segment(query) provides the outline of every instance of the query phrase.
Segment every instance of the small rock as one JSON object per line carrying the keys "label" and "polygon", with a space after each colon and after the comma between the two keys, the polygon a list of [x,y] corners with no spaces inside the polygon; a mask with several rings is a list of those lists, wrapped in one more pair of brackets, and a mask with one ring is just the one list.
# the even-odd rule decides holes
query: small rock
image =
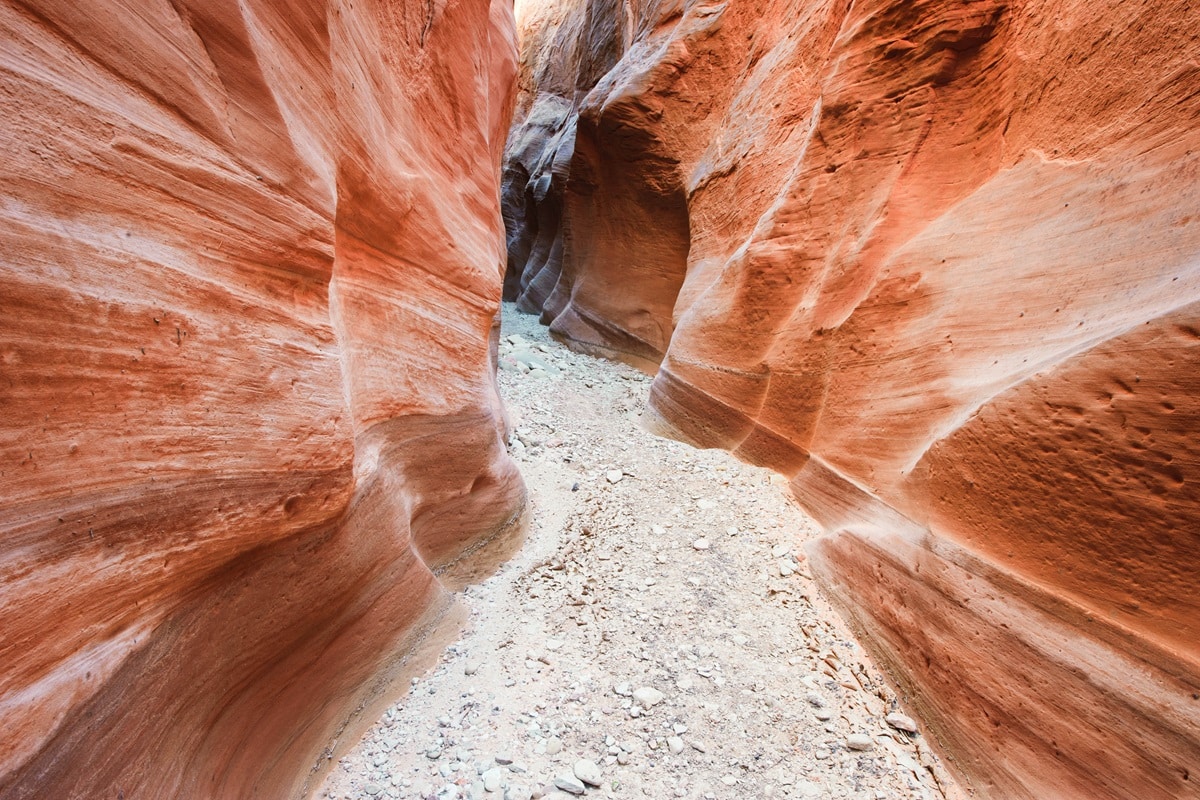
{"label": "small rock", "polygon": [[474,675],[478,672],[482,665],[482,660],[477,658],[469,658],[466,662],[463,670],[465,675],[470,676]]}
{"label": "small rock", "polygon": [[502,776],[502,770],[498,767],[494,767],[485,771],[482,775],[482,781],[486,792],[496,792],[501,788]]}
{"label": "small rock", "polygon": [[618,470],[609,470],[606,474],[607,481],[612,484],[617,484],[623,479],[624,475],[622,471]]}
{"label": "small rock", "polygon": [[602,781],[601,772],[597,764],[591,760],[581,759],[574,764],[573,768],[574,776],[584,783],[595,787],[599,787]]}
{"label": "small rock", "polygon": [[440,758],[442,754],[442,752],[439,748],[433,747],[428,749],[425,753],[426,757],[431,760],[436,760]]}
{"label": "small rock", "polygon": [[532,791],[528,787],[522,786],[511,786],[504,793],[504,800],[531,800],[532,796]]}
{"label": "small rock", "polygon": [[682,753],[684,749],[684,742],[682,738],[678,736],[672,736],[667,739],[668,747],[671,753],[677,755]]}
{"label": "small rock", "polygon": [[377,784],[370,783],[365,786],[364,790],[368,795],[375,796],[382,794],[383,788]]}
{"label": "small rock", "polygon": [[664,694],[660,691],[651,687],[641,687],[633,692],[633,699],[644,708],[648,709],[661,702],[665,699]]}
{"label": "small rock", "polygon": [[874,743],[870,736],[863,734],[850,734],[846,740],[846,745],[849,749],[857,751],[868,751],[874,748]]}
{"label": "small rock", "polygon": [[616,685],[612,691],[619,696],[626,697],[630,697],[633,693],[631,685],[629,682],[621,682]]}
{"label": "small rock", "polygon": [[707,499],[701,499],[696,502],[697,507],[702,510],[710,510],[714,509],[718,505],[714,501]]}
{"label": "small rock", "polygon": [[549,755],[556,755],[562,751],[562,741],[557,737],[549,737],[546,742],[546,753]]}
{"label": "small rock", "polygon": [[696,550],[701,551],[708,550],[710,547],[710,542],[705,538],[701,538],[696,540],[692,543],[692,547]]}
{"label": "small rock", "polygon": [[504,753],[497,753],[494,758],[496,764],[503,765],[509,765],[513,763],[511,755]]}
{"label": "small rock", "polygon": [[559,789],[565,792],[576,795],[582,795],[585,791],[585,787],[583,783],[573,775],[562,775],[554,779],[554,786]]}
{"label": "small rock", "polygon": [[807,692],[806,697],[807,701],[813,706],[819,708],[825,707],[827,703],[824,697],[820,694],[816,692]]}
{"label": "small rock", "polygon": [[911,718],[905,715],[898,713],[891,713],[886,716],[885,720],[888,725],[895,729],[911,733],[916,733],[918,729],[917,723]]}
{"label": "small rock", "polygon": [[796,572],[793,562],[786,558],[778,560],[777,567],[778,571],[781,577],[788,577],[792,575]]}

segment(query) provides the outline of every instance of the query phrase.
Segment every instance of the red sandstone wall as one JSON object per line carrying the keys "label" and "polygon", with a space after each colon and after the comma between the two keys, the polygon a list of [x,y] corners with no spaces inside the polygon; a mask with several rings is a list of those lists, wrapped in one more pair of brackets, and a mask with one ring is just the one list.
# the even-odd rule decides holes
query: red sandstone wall
{"label": "red sandstone wall", "polygon": [[[566,9],[532,1],[523,18],[522,97],[506,163],[505,207],[524,197],[524,216],[552,234],[538,259],[510,246],[509,287],[560,336],[584,348],[630,359],[657,374],[649,400],[662,431],[699,445],[721,447],[782,472],[831,534],[812,549],[814,569],[931,726],[960,773],[987,797],[1174,798],[1200,796],[1200,460],[1197,450],[1200,317],[1200,15],[1181,0],[1109,4],[1076,1],[652,2],[577,2]],[[602,77],[577,68],[600,30],[620,60]],[[576,50],[548,45],[550,24],[576,31]],[[535,184],[548,178],[549,216]]]}
{"label": "red sandstone wall", "polygon": [[0,2],[0,675],[0,797],[276,798],[303,795],[337,746],[351,744],[358,711],[383,697],[419,640],[450,617],[447,569],[461,553],[509,526],[524,497],[520,479],[505,453],[488,349],[504,259],[496,184],[515,71],[513,16],[505,3],[465,0],[431,3],[226,1],[144,3]]}

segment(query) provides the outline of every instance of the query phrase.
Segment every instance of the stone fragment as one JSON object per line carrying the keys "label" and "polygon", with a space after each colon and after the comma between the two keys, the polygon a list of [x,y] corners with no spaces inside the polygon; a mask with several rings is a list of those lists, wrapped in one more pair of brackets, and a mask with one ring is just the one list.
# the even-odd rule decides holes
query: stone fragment
{"label": "stone fragment", "polygon": [[483,772],[481,777],[484,787],[487,792],[497,792],[501,787],[503,773],[499,767],[493,767]]}
{"label": "stone fragment", "polygon": [[573,768],[574,776],[585,784],[597,787],[601,785],[601,771],[597,764],[593,761],[586,759],[582,759],[575,762]]}
{"label": "stone fragment", "polygon": [[906,715],[896,712],[892,712],[885,717],[886,723],[895,729],[911,733],[916,733],[918,729],[916,721]]}
{"label": "stone fragment", "polygon": [[585,784],[573,774],[564,774],[555,778],[554,782],[554,786],[559,789],[570,794],[577,795],[582,795],[585,791]]}
{"label": "stone fragment", "polygon": [[848,735],[846,741],[846,745],[849,749],[857,751],[868,751],[874,748],[874,742],[872,738],[866,734],[857,733]]}

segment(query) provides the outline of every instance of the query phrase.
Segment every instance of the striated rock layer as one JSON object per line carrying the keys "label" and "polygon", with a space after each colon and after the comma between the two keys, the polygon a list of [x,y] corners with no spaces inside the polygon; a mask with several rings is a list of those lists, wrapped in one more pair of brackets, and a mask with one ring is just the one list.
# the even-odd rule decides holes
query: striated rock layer
{"label": "striated rock layer", "polygon": [[512,10],[498,1],[276,3],[271,0],[140,2],[0,2],[0,409],[0,797],[278,798],[304,795],[338,746],[351,744],[358,716],[384,697],[423,637],[455,617],[444,581],[460,581],[480,564],[456,561],[508,530],[524,498],[521,482],[502,445],[503,420],[489,350],[502,276],[502,237],[497,184],[516,67]]}
{"label": "striated rock layer", "polygon": [[814,569],[930,726],[960,774],[985,797],[1200,798],[1200,383],[1200,18],[1187,0],[1158,0],[1103,6],[1079,0],[867,0],[858,2],[665,0],[645,3],[528,1],[517,16],[523,39],[518,115],[505,161],[504,207],[510,226],[507,292],[577,346],[630,359],[657,373],[649,402],[661,430],[700,446],[724,448],[781,472],[830,533],[811,552]]}

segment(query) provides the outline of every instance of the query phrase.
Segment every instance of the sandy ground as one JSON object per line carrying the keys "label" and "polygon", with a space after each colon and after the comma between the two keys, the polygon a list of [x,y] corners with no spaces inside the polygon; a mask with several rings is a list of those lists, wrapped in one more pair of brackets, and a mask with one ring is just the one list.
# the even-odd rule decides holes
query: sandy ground
{"label": "sandy ground", "polygon": [[500,387],[515,424],[510,446],[531,491],[528,539],[519,553],[493,576],[461,594],[471,613],[467,630],[335,767],[317,796],[335,798],[465,798],[525,800],[531,797],[694,798],[956,798],[962,796],[924,741],[919,720],[907,719],[875,668],[810,580],[801,545],[820,532],[768,471],[743,465],[721,451],[700,451],[652,436],[638,425],[650,379],[628,366],[571,352],[550,339],[537,321],[506,306]]}

